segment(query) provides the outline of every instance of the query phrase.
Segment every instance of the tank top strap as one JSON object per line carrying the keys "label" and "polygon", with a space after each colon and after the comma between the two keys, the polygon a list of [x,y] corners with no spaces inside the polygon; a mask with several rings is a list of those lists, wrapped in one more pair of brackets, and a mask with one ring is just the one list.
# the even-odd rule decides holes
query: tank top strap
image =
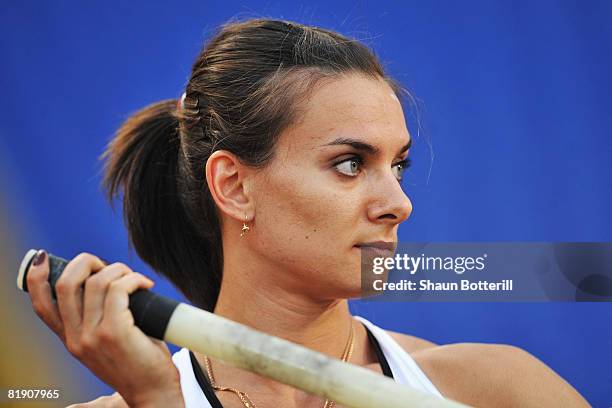
{"label": "tank top strap", "polygon": [[407,385],[418,390],[441,397],[442,395],[421,369],[416,362],[404,348],[397,343],[386,331],[361,316],[354,316],[354,318],[360,321],[369,328],[372,333],[377,339],[381,349],[386,358],[394,378],[396,382]]}
{"label": "tank top strap", "polygon": [[180,377],[180,384],[186,408],[213,408],[198,381],[195,374],[196,371],[192,364],[190,356],[190,351],[186,348],[182,348],[173,354],[172,357],[173,362],[179,371]]}

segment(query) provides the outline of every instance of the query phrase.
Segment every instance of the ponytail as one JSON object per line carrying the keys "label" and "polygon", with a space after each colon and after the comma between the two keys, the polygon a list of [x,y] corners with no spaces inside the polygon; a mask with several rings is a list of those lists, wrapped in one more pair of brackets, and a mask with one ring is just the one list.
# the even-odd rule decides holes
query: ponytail
{"label": "ponytail", "polygon": [[[165,276],[196,306],[212,311],[219,293],[221,278],[221,251],[220,240],[213,239],[217,234],[202,235],[194,225],[194,221],[185,209],[178,183],[180,179],[179,168],[180,135],[178,131],[177,100],[165,100],[148,106],[133,115],[121,126],[101,157],[105,162],[103,187],[110,204],[123,191],[123,215],[131,244],[141,258],[157,272]],[[208,220],[217,220],[216,214],[206,214]],[[218,224],[209,230],[219,231]]]}

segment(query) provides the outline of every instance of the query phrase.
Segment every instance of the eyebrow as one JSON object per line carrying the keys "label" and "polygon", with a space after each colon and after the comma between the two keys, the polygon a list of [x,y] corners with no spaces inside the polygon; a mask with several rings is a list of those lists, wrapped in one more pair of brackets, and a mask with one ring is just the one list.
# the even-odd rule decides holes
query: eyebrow
{"label": "eyebrow", "polygon": [[[380,150],[376,147],[366,142],[357,139],[341,137],[321,146],[347,145],[351,146],[357,150],[362,151],[368,154],[373,155],[378,154]],[[410,148],[412,143],[412,139],[410,139],[407,144],[402,147],[397,154],[400,154],[406,151]]]}

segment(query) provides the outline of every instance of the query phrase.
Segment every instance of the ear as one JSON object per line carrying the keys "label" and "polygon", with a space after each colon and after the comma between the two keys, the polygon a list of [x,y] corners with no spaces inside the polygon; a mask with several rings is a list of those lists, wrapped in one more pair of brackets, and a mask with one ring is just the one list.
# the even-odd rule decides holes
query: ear
{"label": "ear", "polygon": [[253,201],[250,195],[249,190],[251,180],[249,168],[240,162],[240,160],[231,152],[224,150],[216,150],[208,159],[206,165],[206,180],[212,196],[219,210],[242,223],[246,215],[250,218],[253,208]]}

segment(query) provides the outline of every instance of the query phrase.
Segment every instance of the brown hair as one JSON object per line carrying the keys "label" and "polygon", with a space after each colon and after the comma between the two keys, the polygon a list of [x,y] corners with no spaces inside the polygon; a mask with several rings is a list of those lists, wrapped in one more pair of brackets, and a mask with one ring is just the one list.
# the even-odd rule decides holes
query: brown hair
{"label": "brown hair", "polygon": [[148,106],[128,118],[119,129],[101,157],[105,162],[103,185],[110,203],[123,189],[123,214],[130,240],[138,255],[156,271],[168,278],[195,305],[211,312],[214,308],[220,289],[223,264],[220,218],[205,179],[205,164],[213,151],[223,149],[233,153],[245,164],[258,168],[266,165],[273,157],[275,144],[279,134],[293,122],[316,83],[345,74],[356,73],[385,80],[401,100],[405,90],[385,74],[376,56],[363,44],[332,31],[282,20],[252,19],[247,21],[226,23],[203,48],[193,65],[183,109],[177,109],[177,99],[161,101]]}

